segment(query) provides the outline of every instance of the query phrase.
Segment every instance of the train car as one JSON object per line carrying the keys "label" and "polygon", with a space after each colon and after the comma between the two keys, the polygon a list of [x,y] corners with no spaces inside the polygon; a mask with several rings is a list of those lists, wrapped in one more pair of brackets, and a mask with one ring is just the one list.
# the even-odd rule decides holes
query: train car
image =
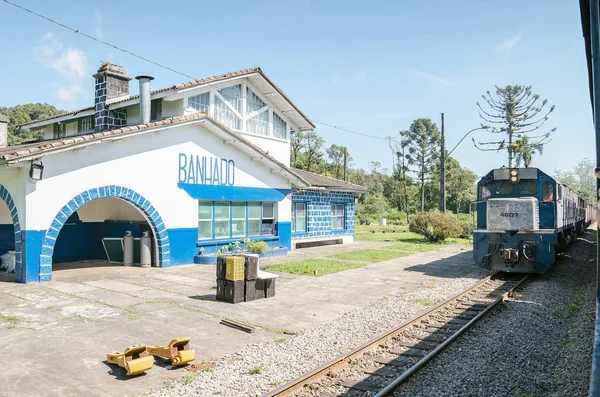
{"label": "train car", "polygon": [[596,216],[596,210],[565,185],[560,183],[547,174],[536,168],[501,168],[492,170],[478,182],[477,212],[476,227],[473,234],[473,254],[476,264],[482,267],[506,272],[523,273],[544,273],[553,265],[557,251],[565,248],[574,242]]}

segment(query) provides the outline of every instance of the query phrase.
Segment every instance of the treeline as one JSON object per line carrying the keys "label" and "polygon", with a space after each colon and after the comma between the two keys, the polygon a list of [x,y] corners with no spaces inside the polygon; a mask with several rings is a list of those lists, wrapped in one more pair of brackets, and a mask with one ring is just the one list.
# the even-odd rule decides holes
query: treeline
{"label": "treeline", "polygon": [[47,118],[64,112],[46,103],[31,103],[29,104],[17,105],[13,107],[0,107],[0,114],[9,118],[8,129],[8,137],[9,145],[13,145],[38,140],[42,138],[41,133],[21,130],[19,128],[20,125],[36,120]]}
{"label": "treeline", "polygon": [[[291,138],[291,163],[293,167],[340,179],[369,188],[369,192],[361,196],[356,212],[357,217],[362,221],[372,222],[384,217],[392,221],[409,222],[412,215],[417,212],[440,209],[440,134],[436,125],[429,119],[416,119],[406,131],[402,131],[395,137],[389,137],[385,153],[393,159],[392,169],[384,168],[380,161],[370,161],[368,170],[354,167],[351,155],[346,147],[334,144],[326,148],[323,138],[315,132],[294,133]],[[475,173],[461,166],[458,160],[448,156],[445,161],[446,204],[447,210],[457,214],[469,212],[469,204],[476,199],[476,182],[478,177]]]}

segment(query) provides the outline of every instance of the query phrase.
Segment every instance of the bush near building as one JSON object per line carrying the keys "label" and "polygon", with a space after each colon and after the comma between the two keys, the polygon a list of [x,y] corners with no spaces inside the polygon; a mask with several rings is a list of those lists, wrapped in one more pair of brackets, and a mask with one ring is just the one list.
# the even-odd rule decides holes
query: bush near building
{"label": "bush near building", "polygon": [[460,221],[454,216],[437,212],[423,212],[415,216],[412,220],[409,227],[410,231],[421,235],[433,242],[442,241],[448,238],[455,238],[460,236],[463,231]]}

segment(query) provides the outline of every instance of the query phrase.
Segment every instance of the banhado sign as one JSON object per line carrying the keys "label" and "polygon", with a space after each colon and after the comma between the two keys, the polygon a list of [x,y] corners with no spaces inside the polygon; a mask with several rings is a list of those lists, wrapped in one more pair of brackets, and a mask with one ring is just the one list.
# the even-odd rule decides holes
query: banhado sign
{"label": "banhado sign", "polygon": [[178,179],[180,183],[208,185],[233,186],[235,181],[235,164],[233,160],[229,159],[210,156],[187,155],[180,152],[179,156]]}

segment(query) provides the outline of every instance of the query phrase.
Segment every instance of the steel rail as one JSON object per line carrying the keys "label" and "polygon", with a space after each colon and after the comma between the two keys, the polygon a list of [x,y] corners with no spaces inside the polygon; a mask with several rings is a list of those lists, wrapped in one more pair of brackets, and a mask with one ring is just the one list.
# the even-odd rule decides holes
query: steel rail
{"label": "steel rail", "polygon": [[[301,390],[305,384],[313,382],[322,377],[329,371],[347,366],[350,359],[357,357],[396,336],[408,328],[420,323],[423,320],[437,313],[458,300],[470,294],[475,289],[494,279],[492,278],[499,273],[495,273],[476,283],[466,290],[452,297],[419,316],[406,322],[399,326],[358,347],[347,353],[340,356],[318,368],[263,395],[263,397],[279,397],[288,396]],[[429,360],[439,353],[442,349],[437,348],[414,365],[415,369],[409,368],[411,374],[421,367]],[[512,288],[494,301],[490,303],[490,307],[484,309],[485,314],[501,301],[512,291],[524,281],[528,277],[524,277]],[[484,313],[480,313],[472,319],[463,327],[465,330],[469,328],[477,321],[474,320],[482,317]],[[465,331],[458,330],[448,339],[453,341],[461,333]],[[409,375],[401,381],[396,383],[398,379],[394,380],[394,384],[399,384],[410,375]],[[443,342],[444,347],[450,343]]]}
{"label": "steel rail", "polygon": [[498,298],[461,328],[454,333],[447,339],[443,341],[440,345],[412,366],[382,390],[373,397],[383,397],[391,395],[396,388],[425,365],[460,336],[469,329],[489,312],[505,299],[530,276],[524,276],[518,283],[500,297]]}

